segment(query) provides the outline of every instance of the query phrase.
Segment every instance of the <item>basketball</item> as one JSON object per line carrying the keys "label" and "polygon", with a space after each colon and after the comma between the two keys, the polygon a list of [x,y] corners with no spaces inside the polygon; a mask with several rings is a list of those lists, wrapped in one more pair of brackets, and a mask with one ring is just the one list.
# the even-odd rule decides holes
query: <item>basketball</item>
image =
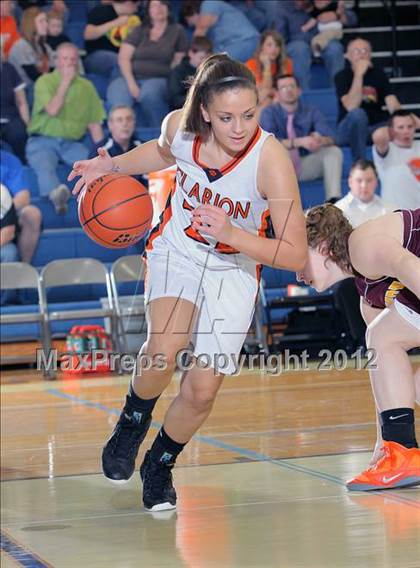
{"label": "basketball", "polygon": [[153,205],[147,189],[131,176],[112,173],[98,178],[87,187],[79,199],[78,208],[79,221],[86,234],[95,242],[107,248],[125,248],[138,242],[144,237],[150,228],[153,215]]}

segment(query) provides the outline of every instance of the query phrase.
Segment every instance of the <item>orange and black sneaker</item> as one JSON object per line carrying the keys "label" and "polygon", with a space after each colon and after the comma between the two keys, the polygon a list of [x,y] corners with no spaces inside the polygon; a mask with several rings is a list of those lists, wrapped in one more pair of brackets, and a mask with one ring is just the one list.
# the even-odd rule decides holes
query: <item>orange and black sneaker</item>
{"label": "orange and black sneaker", "polygon": [[368,491],[399,488],[420,485],[420,449],[416,448],[407,448],[395,442],[389,441],[384,441],[383,449],[384,453],[383,457],[378,460],[378,462],[355,477],[346,483],[347,489],[351,491]]}

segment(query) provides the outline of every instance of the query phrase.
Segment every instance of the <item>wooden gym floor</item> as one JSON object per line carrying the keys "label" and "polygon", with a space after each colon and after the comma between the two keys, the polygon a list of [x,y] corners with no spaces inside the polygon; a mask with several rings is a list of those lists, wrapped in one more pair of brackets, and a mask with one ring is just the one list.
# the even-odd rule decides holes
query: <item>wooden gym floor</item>
{"label": "wooden gym floor", "polygon": [[[120,411],[130,377],[101,377],[44,382],[36,372],[6,371],[2,378],[2,567],[164,568],[365,568],[420,568],[420,488],[383,492],[348,494],[344,481],[366,467],[375,437],[374,408],[366,371],[351,369],[323,372],[316,370],[285,373],[277,377],[244,371],[240,376],[226,379],[211,417],[182,454],[174,475],[180,503],[177,512],[150,514],[142,509],[138,473],[126,486],[114,487],[100,473],[100,450]],[[143,448],[149,444],[178,388],[177,378],[162,397],[153,416],[155,421]]]}

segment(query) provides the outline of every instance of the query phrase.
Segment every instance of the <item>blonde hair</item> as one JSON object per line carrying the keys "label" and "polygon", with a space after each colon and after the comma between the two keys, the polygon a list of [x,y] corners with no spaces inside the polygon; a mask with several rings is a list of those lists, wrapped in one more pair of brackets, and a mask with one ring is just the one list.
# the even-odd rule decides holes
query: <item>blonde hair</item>
{"label": "blonde hair", "polygon": [[327,249],[329,258],[343,270],[348,272],[353,273],[353,269],[350,259],[348,245],[348,241],[353,228],[348,220],[340,209],[331,204],[327,203],[309,209],[306,213],[306,227],[309,247],[314,249],[323,244]]}
{"label": "blonde hair", "polygon": [[51,11],[47,12],[47,17],[48,21],[53,20],[59,20],[63,23],[64,22],[64,18],[62,13],[56,10],[49,10]]}

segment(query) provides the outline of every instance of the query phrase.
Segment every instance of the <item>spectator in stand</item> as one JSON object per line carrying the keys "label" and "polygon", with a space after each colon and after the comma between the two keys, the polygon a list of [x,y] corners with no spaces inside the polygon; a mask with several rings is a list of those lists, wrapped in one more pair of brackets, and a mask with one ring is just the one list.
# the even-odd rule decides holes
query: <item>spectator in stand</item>
{"label": "spectator in stand", "polygon": [[259,34],[257,30],[248,19],[243,12],[223,0],[184,0],[181,11],[183,17],[189,26],[195,27],[193,36],[208,36],[212,43],[215,52],[227,52],[231,58],[244,62],[248,60],[256,50],[258,44]]}
{"label": "spectator in stand", "polygon": [[[312,56],[310,43],[312,39],[317,33],[316,28],[307,32],[303,32],[302,28],[310,19],[313,6],[311,0],[283,0],[280,5],[276,19],[275,28],[282,35],[286,42],[288,55],[292,58],[295,77],[296,75],[303,90],[309,89],[310,73]],[[336,73],[342,69],[344,65],[343,47],[340,41],[332,39],[321,52],[321,57],[329,75],[331,83],[333,86]],[[341,22],[346,26],[351,26],[355,24],[357,20],[355,14],[350,10],[345,10]]]}
{"label": "spectator in stand", "polygon": [[49,45],[53,52],[55,52],[58,46],[62,43],[66,43],[70,42],[69,37],[63,33],[64,22],[62,13],[54,10],[52,10],[47,13],[48,28],[47,43]]}
{"label": "spectator in stand", "polygon": [[[382,70],[372,65],[371,56],[371,46],[369,42],[361,38],[356,38],[348,44],[346,54],[346,67],[336,75],[335,80],[337,96],[339,103],[339,110],[337,134],[338,141],[341,146],[350,145],[354,160],[365,157],[367,144],[370,135],[375,130],[385,124],[390,114],[399,109],[401,104],[393,93],[388,78]],[[382,110],[382,105],[386,105],[387,112]]]}
{"label": "spectator in stand", "polygon": [[139,112],[138,116],[141,126],[158,127],[169,110],[168,89],[168,79],[171,69],[178,65],[186,54],[188,49],[188,41],[185,31],[181,25],[173,22],[170,16],[170,3],[166,0],[149,0],[147,7],[147,12],[143,23],[132,31],[122,43],[119,54],[119,63],[122,76],[114,80],[108,88],[107,99],[109,107],[124,105],[131,106],[137,102]]}
{"label": "spectator in stand", "polygon": [[[374,165],[370,160],[360,159],[353,163],[349,173],[348,183],[350,190],[345,197],[333,204],[343,212],[354,229],[365,222],[395,210],[392,205],[383,201],[375,192],[378,185],[377,173]],[[356,288],[354,278],[347,278],[334,286],[334,294],[336,303],[339,310],[343,315],[348,327],[348,331],[352,342],[351,348],[352,352],[360,347],[365,347],[365,339],[366,325],[361,315],[359,307],[360,303],[360,297]]]}
{"label": "spectator in stand", "polygon": [[20,36],[15,18],[13,14],[13,10],[14,4],[12,0],[2,0],[0,3],[0,36],[2,51],[5,57],[8,57],[10,51],[15,42],[19,40],[21,36]]}
{"label": "spectator in stand", "polygon": [[[17,217],[11,194],[6,186],[1,183],[0,186],[0,263],[11,262],[15,262],[19,260],[18,251],[14,241],[17,233]],[[1,292],[0,297],[0,305],[3,305],[12,300],[13,295],[12,291],[6,290]]]}
{"label": "spectator in stand", "polygon": [[287,57],[283,38],[279,33],[274,30],[266,30],[261,34],[259,44],[255,56],[247,61],[246,65],[253,73],[255,77],[258,90],[259,108],[263,108],[272,103],[275,92],[276,76],[284,74],[293,75],[293,67],[291,59]]}
{"label": "spectator in stand", "polygon": [[1,169],[0,174],[0,180],[8,189],[12,197],[17,216],[18,224],[17,242],[20,259],[24,262],[30,263],[34,253],[40,236],[41,220],[42,217],[39,208],[31,204],[31,196],[25,180],[22,164],[16,156],[2,150],[0,153]]}
{"label": "spectator in stand", "polygon": [[189,79],[194,76],[197,68],[204,59],[212,53],[212,45],[210,40],[206,37],[196,36],[192,40],[188,53],[179,64],[171,70],[169,77],[168,83],[170,104],[172,109],[178,109],[182,107],[185,101],[189,86]]}
{"label": "spectator in stand", "polygon": [[0,74],[1,83],[0,98],[0,136],[1,142],[9,145],[14,153],[18,156],[20,160],[25,161],[25,148],[27,137],[26,128],[30,120],[29,111],[25,91],[25,84],[22,80],[14,67],[2,58]]}
{"label": "spectator in stand", "polygon": [[395,208],[408,209],[415,209],[420,208],[420,141],[414,139],[416,127],[420,128],[420,120],[407,110],[396,110],[389,119],[389,127],[376,130],[372,136],[374,145],[373,150],[373,158],[378,171],[382,189],[381,193],[383,198],[393,204]]}
{"label": "spectator in stand", "polygon": [[60,183],[57,173],[57,166],[60,161],[71,166],[77,160],[87,159],[89,150],[82,140],[88,131],[94,143],[103,139],[103,131],[101,123],[106,116],[100,99],[92,83],[78,74],[79,62],[78,48],[74,44],[65,43],[58,46],[56,70],[39,78],[35,85],[35,93],[32,117],[28,130],[30,137],[28,141],[26,151],[28,163],[36,173],[41,196],[48,197],[53,203],[57,214],[66,213],[70,192],[65,184]]}
{"label": "spectator in stand", "polygon": [[316,57],[320,57],[322,51],[332,39],[341,40],[343,36],[343,29],[342,18],[345,18],[344,10],[345,10],[344,0],[313,0],[313,7],[310,13],[311,18],[307,23],[302,26],[301,31],[305,33],[316,27],[318,32],[311,40],[312,53]]}
{"label": "spectator in stand", "polygon": [[[108,127],[110,132],[110,136],[102,140],[95,145],[95,149],[90,153],[90,159],[97,156],[99,148],[105,148],[111,157],[117,156],[135,148],[142,143],[134,135],[136,124],[136,119],[134,111],[132,107],[120,105],[111,109],[108,115]],[[147,180],[142,175],[133,176],[144,185],[148,186]]]}
{"label": "spectator in stand", "polygon": [[364,159],[360,159],[353,163],[349,173],[348,183],[350,190],[343,198],[337,201],[334,205],[342,210],[354,228],[369,220],[393,211],[394,209],[393,205],[385,201],[375,193],[378,185],[378,179],[377,172],[373,163],[369,160]]}
{"label": "spectator in stand", "polygon": [[137,14],[138,2],[133,0],[113,0],[112,2],[95,6],[88,14],[87,25],[84,32],[85,45],[87,53],[84,63],[86,72],[98,74],[114,79],[119,74],[118,61],[118,51],[125,37],[142,22]]}
{"label": "spectator in stand", "polygon": [[9,62],[14,65],[27,85],[31,85],[42,75],[49,72],[54,64],[54,59],[53,52],[50,47],[46,42],[47,32],[47,14],[37,7],[31,7],[24,11],[21,23],[21,28],[22,38],[15,43],[10,51],[9,58]]}
{"label": "spectator in stand", "polygon": [[293,75],[280,75],[277,79],[276,103],[268,106],[261,111],[260,126],[277,137],[289,151],[299,181],[308,181],[323,178],[325,189],[326,199],[335,198],[341,196],[341,187],[342,165],[343,158],[341,150],[334,143],[334,133],[321,112],[313,106],[300,103],[301,90],[297,80]]}

